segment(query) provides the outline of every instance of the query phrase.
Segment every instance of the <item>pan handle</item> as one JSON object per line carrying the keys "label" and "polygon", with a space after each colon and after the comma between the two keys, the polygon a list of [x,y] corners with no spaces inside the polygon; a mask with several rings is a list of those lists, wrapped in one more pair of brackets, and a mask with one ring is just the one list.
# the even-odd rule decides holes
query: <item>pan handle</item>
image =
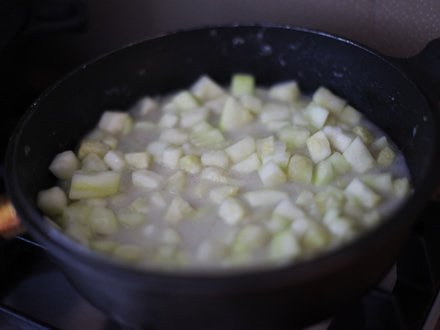
{"label": "pan handle", "polygon": [[440,38],[430,41],[421,52],[410,58],[393,58],[392,60],[400,66],[417,84],[428,99],[433,109],[439,110],[435,113],[440,118]]}

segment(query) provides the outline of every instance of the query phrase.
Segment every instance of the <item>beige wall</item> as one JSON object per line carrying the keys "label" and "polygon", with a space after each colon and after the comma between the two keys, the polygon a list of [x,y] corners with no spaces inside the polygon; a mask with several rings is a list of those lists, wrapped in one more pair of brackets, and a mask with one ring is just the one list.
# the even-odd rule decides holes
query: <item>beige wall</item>
{"label": "beige wall", "polygon": [[400,56],[409,56],[418,52],[428,41],[440,36],[440,0],[322,0],[318,1],[308,0],[182,0],[88,0],[90,20],[88,32],[84,35],[72,37],[74,42],[89,46],[86,57],[94,56],[132,41],[147,38],[162,33],[184,28],[215,24],[232,23],[271,23],[288,24],[316,29],[348,37],[389,55]]}

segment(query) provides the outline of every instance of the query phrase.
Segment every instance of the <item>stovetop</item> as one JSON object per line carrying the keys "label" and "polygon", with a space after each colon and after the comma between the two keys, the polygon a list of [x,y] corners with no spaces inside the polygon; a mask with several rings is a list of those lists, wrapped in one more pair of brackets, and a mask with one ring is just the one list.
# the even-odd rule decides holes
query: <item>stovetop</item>
{"label": "stovetop", "polygon": [[[306,330],[338,330],[342,329],[385,330],[393,329],[422,330],[440,329],[440,299],[438,295],[440,284],[440,203],[431,202],[420,216],[408,242],[395,264],[380,284],[369,292],[356,303],[319,324],[311,326]],[[85,329],[108,330],[123,328],[86,301],[67,280],[42,246],[36,243],[26,233],[8,240],[0,239],[0,329]],[[2,86],[3,95],[0,96],[0,105],[2,109],[2,119],[0,123],[0,196],[4,191],[1,180],[3,173],[1,166],[8,138],[21,114],[37,95],[68,71],[79,64],[74,58],[64,57],[54,64],[52,52],[60,54],[53,40],[36,37],[18,43],[14,48],[6,53],[7,65],[0,66],[1,82],[7,82],[7,86]],[[34,52],[44,48],[46,52]]]}

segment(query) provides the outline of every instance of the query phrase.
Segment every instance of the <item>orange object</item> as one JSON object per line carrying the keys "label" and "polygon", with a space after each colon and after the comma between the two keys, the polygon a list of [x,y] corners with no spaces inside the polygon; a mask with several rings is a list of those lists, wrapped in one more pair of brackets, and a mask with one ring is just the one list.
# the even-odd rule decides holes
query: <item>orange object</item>
{"label": "orange object", "polygon": [[19,217],[18,217],[14,208],[8,199],[0,195],[0,236],[7,238],[8,237],[13,236],[19,233],[23,230]]}

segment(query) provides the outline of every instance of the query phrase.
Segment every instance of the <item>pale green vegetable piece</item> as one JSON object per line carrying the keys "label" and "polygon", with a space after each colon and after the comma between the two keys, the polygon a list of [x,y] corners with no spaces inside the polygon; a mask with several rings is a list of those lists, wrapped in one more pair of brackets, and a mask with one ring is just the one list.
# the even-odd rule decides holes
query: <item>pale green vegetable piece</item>
{"label": "pale green vegetable piece", "polygon": [[138,170],[136,170],[132,172],[131,176],[132,182],[135,187],[137,187],[150,190],[157,189],[162,186],[163,182],[163,180],[162,176],[153,171],[142,169]]}
{"label": "pale green vegetable piece", "polygon": [[259,206],[263,207],[266,206],[270,206],[278,203],[282,200],[288,198],[287,192],[269,189],[263,189],[261,190],[250,191],[243,194],[243,198],[253,207]]}
{"label": "pale green vegetable piece", "polygon": [[238,199],[237,199],[230,197],[226,199],[221,203],[221,204],[218,211],[221,218],[228,224],[233,225],[237,224],[240,220],[242,220],[245,214],[245,210],[243,206]]}
{"label": "pale green vegetable piece", "polygon": [[332,146],[332,147],[341,152],[344,152],[353,140],[354,139],[353,135],[347,132],[341,128],[340,127],[330,126],[325,126],[322,131],[325,133]]}
{"label": "pale green vegetable piece", "polygon": [[363,173],[370,169],[375,165],[375,161],[368,149],[359,137],[356,137],[353,141],[347,148],[344,152],[343,155],[348,162],[349,162],[351,166],[354,171],[359,173]]}
{"label": "pale green vegetable piece", "polygon": [[263,184],[264,185],[270,187],[276,186],[286,182],[287,180],[286,176],[284,172],[275,162],[271,161],[270,161],[266,163],[262,165],[262,166],[258,171],[259,176]]}
{"label": "pale green vegetable piece", "polygon": [[263,108],[263,104],[261,99],[253,95],[247,94],[243,94],[245,95],[240,95],[238,98],[240,102],[243,106],[244,107],[249,110],[254,114],[259,114],[262,112]]}
{"label": "pale green vegetable piece", "polygon": [[98,126],[101,129],[111,134],[116,135],[123,133],[127,128],[127,124],[131,119],[129,114],[125,112],[113,111],[105,111],[101,116]]}
{"label": "pale green vegetable piece", "polygon": [[168,179],[167,186],[168,190],[179,193],[182,192],[187,182],[187,176],[184,171],[180,170],[171,175]]}
{"label": "pale green vegetable piece", "polygon": [[247,137],[231,145],[225,149],[226,154],[227,154],[234,164],[246,158],[256,151],[256,147],[255,140],[251,137]]}
{"label": "pale green vegetable piece", "polygon": [[248,74],[241,73],[237,74],[234,74],[231,79],[231,92],[234,96],[238,96],[246,94],[254,94],[255,90],[255,79],[252,75]]}
{"label": "pale green vegetable piece", "polygon": [[117,243],[113,241],[109,240],[93,240],[89,242],[89,244],[90,248],[95,251],[102,253],[108,254],[112,254],[116,247],[117,247]]}
{"label": "pale green vegetable piece", "polygon": [[163,192],[158,191],[151,194],[151,200],[152,204],[160,208],[164,208],[167,206],[167,202],[166,200]]}
{"label": "pale green vegetable piece", "polygon": [[218,129],[210,128],[209,129],[194,131],[190,134],[189,138],[189,142],[198,147],[208,147],[219,148],[223,146],[225,142],[225,139],[222,133]]}
{"label": "pale green vegetable piece", "polygon": [[203,75],[194,83],[190,89],[192,94],[198,99],[204,101],[212,100],[224,95],[225,91],[213,80],[207,75]]}
{"label": "pale green vegetable piece", "polygon": [[158,126],[166,128],[171,128],[176,126],[179,120],[179,118],[176,114],[166,113],[159,119]]}
{"label": "pale green vegetable piece", "polygon": [[134,124],[133,128],[134,130],[145,131],[151,131],[155,130],[158,126],[157,124],[150,121],[142,120],[144,121],[136,121]]}
{"label": "pale green vegetable piece", "polygon": [[321,131],[317,131],[317,132],[307,139],[306,144],[311,158],[313,162],[317,163],[326,158],[331,154],[331,150],[329,142],[325,134]]}
{"label": "pale green vegetable piece", "polygon": [[223,186],[212,189],[209,193],[209,198],[215,203],[219,204],[225,200],[226,198],[234,196],[238,193],[239,187],[235,186],[227,185],[228,186]]}
{"label": "pale green vegetable piece", "polygon": [[181,91],[175,95],[171,101],[174,107],[181,111],[193,109],[198,107],[199,106],[199,102],[198,101],[190,92],[186,91]]}
{"label": "pale green vegetable piece", "polygon": [[281,129],[290,125],[291,123],[291,121],[287,120],[274,120],[266,123],[266,129],[272,132],[277,132],[281,130]]}
{"label": "pale green vegetable piece", "polygon": [[377,157],[377,163],[382,166],[388,167],[391,166],[395,158],[395,152],[388,146],[386,146],[382,149],[381,149]]}
{"label": "pale green vegetable piece", "polygon": [[160,163],[162,160],[163,151],[170,145],[169,143],[161,141],[154,141],[150,143],[149,143],[146,149],[149,154],[151,154],[156,162]]}
{"label": "pale green vegetable piece", "polygon": [[284,199],[276,206],[273,212],[273,215],[277,215],[286,218],[290,220],[294,220],[296,218],[300,218],[305,217],[305,213],[304,212],[301,208],[293,204],[292,203],[289,199]]}
{"label": "pale green vegetable piece", "polygon": [[268,231],[272,233],[276,233],[284,230],[291,225],[291,220],[283,216],[281,216],[277,214],[273,214],[270,219],[266,222],[265,223],[266,228],[267,226]]}
{"label": "pale green vegetable piece", "polygon": [[201,107],[188,111],[186,111],[181,114],[180,123],[180,127],[185,128],[190,128],[197,124],[198,123],[203,122],[208,118],[209,112],[208,114],[209,109],[202,107]]}
{"label": "pale green vegetable piece", "polygon": [[150,203],[148,199],[143,197],[139,197],[130,204],[130,208],[135,211],[146,213],[149,211],[150,207]]}
{"label": "pale green vegetable piece", "polygon": [[222,258],[226,256],[227,250],[226,246],[223,243],[215,241],[208,239],[210,240],[203,241],[198,247],[195,256],[196,259],[201,262],[207,262],[212,261],[212,259]]}
{"label": "pale green vegetable piece", "polygon": [[360,137],[365,144],[370,144],[372,141],[373,143],[374,138],[373,134],[370,131],[370,130],[365,127],[361,126],[355,126],[352,131],[358,136]]}
{"label": "pale green vegetable piece", "polygon": [[329,111],[325,108],[313,102],[308,105],[304,111],[304,115],[315,129],[321,129],[325,124],[329,115]]}
{"label": "pale green vegetable piece", "polygon": [[339,120],[340,120],[345,123],[353,125],[357,124],[360,122],[362,115],[360,112],[351,106],[347,104],[342,110],[339,114]]}
{"label": "pale green vegetable piece", "polygon": [[266,123],[266,124],[274,121],[278,121],[285,120],[289,118],[291,114],[289,108],[286,104],[281,103],[269,102],[263,106],[263,109],[260,115],[260,120],[262,123]]}
{"label": "pale green vegetable piece", "polygon": [[208,108],[208,109],[214,113],[219,114],[221,114],[224,108],[226,101],[230,96],[228,94],[224,94],[224,95],[218,97],[214,99],[207,101],[204,103],[204,107]]}
{"label": "pale green vegetable piece", "polygon": [[79,148],[78,155],[79,159],[84,159],[87,155],[91,154],[95,154],[100,157],[103,157],[110,149],[110,147],[106,144],[100,141],[94,140],[89,140],[85,139],[87,140],[83,140]]}
{"label": "pale green vegetable piece", "polygon": [[221,150],[217,150],[219,151],[210,151],[203,153],[201,157],[201,161],[204,166],[215,166],[221,168],[227,168],[229,165],[229,158],[225,151]]}
{"label": "pale green vegetable piece", "polygon": [[43,211],[43,213],[49,216],[55,216],[62,215],[67,205],[67,199],[66,195],[63,190],[56,186],[39,192],[37,198],[37,205],[39,209]]}
{"label": "pale green vegetable piece", "polygon": [[370,187],[381,192],[386,193],[392,192],[393,188],[392,177],[390,173],[382,173],[378,174],[373,174],[365,175],[361,177],[361,180]]}
{"label": "pale green vegetable piece", "polygon": [[201,179],[211,181],[217,183],[227,183],[229,182],[229,178],[227,177],[227,173],[222,169],[214,167],[206,167],[201,171],[200,176]]}
{"label": "pale green vegetable piece", "polygon": [[73,175],[69,193],[69,198],[74,199],[93,198],[110,196],[118,192],[120,184],[120,175],[118,172],[108,171],[99,172],[85,173],[77,172]]}
{"label": "pale green vegetable piece", "polygon": [[219,124],[219,128],[225,131],[235,130],[251,122],[254,118],[251,112],[242,105],[239,101],[232,97],[228,97],[228,98],[225,102],[220,118]]}
{"label": "pale green vegetable piece", "polygon": [[306,230],[301,238],[301,241],[304,248],[309,251],[312,251],[325,248],[330,243],[331,239],[331,235],[327,229],[322,225],[316,222],[310,222],[310,227]]}
{"label": "pale green vegetable piece", "polygon": [[66,180],[71,178],[74,172],[79,169],[80,163],[78,159],[74,153],[70,150],[57,154],[51,163],[49,169],[57,178]]}
{"label": "pale green vegetable piece", "polygon": [[107,152],[104,157],[103,159],[107,166],[110,168],[115,171],[122,171],[126,165],[125,158],[121,151],[117,151],[112,150],[108,152]]}
{"label": "pale green vegetable piece", "polygon": [[232,246],[232,253],[235,254],[247,253],[252,251],[264,244],[268,237],[268,233],[264,229],[263,227],[254,224],[250,224],[243,227],[238,233],[234,242]]}
{"label": "pale green vegetable piece", "polygon": [[298,99],[298,98],[300,94],[300,90],[298,85],[296,81],[288,81],[276,84],[271,87],[270,88],[268,92],[268,96],[273,99],[281,101],[290,103],[293,102]]}
{"label": "pale green vegetable piece", "polygon": [[129,209],[123,209],[116,212],[118,222],[124,227],[129,228],[137,228],[143,225],[146,221],[146,216],[140,212],[131,210]]}
{"label": "pale green vegetable piece", "polygon": [[188,133],[185,130],[176,128],[168,128],[162,130],[160,135],[159,140],[166,143],[178,145],[181,145],[188,141],[189,137]]}
{"label": "pale green vegetable piece", "polygon": [[369,208],[376,206],[381,200],[381,196],[377,194],[361,181],[357,178],[354,178],[350,183],[345,190],[346,194],[352,195],[352,196],[356,197],[363,206]]}
{"label": "pale green vegetable piece", "polygon": [[313,182],[316,185],[325,185],[331,182],[335,179],[336,174],[332,164],[329,160],[330,159],[326,159],[316,164],[315,169],[314,167]]}
{"label": "pale green vegetable piece", "polygon": [[107,208],[101,207],[93,207],[89,216],[90,218],[90,227],[93,233],[101,235],[107,235],[112,234],[116,232],[118,228],[118,224],[115,215],[113,211]]}
{"label": "pale green vegetable piece", "polygon": [[162,164],[167,167],[171,169],[177,169],[179,165],[179,161],[180,159],[183,155],[183,149],[180,147],[173,146],[169,146],[163,151],[162,160]]}
{"label": "pale green vegetable piece", "polygon": [[297,154],[294,154],[290,159],[288,167],[288,176],[289,180],[296,182],[300,182],[306,184],[310,184],[312,181],[314,166],[312,160],[308,157]]}
{"label": "pale green vegetable piece", "polygon": [[165,220],[170,223],[175,224],[179,222],[183,219],[189,216],[194,213],[194,210],[192,206],[180,196],[175,196],[177,197],[174,197],[164,216]]}
{"label": "pale green vegetable piece", "polygon": [[102,140],[103,143],[110,147],[110,149],[116,149],[116,148],[118,145],[118,139],[113,136],[109,135],[106,136],[102,138]]}
{"label": "pale green vegetable piece", "polygon": [[273,260],[280,261],[287,259],[292,259],[299,256],[301,253],[301,248],[297,238],[293,233],[293,232],[287,229],[274,235],[269,245],[269,250],[268,255],[269,259]]}
{"label": "pale green vegetable piece", "polygon": [[314,93],[312,97],[313,101],[318,104],[326,108],[332,112],[333,113],[340,113],[346,104],[346,101],[340,97],[331,92],[330,90],[322,86],[321,85]]}
{"label": "pale green vegetable piece", "polygon": [[340,175],[344,174],[351,170],[351,166],[348,162],[343,155],[338,152],[334,152],[326,161],[330,162],[333,166],[333,168],[335,172],[335,174]]}
{"label": "pale green vegetable piece", "polygon": [[132,113],[136,116],[139,117],[143,117],[154,111],[158,109],[159,105],[157,101],[150,97],[146,96],[139,100],[133,109]]}
{"label": "pale green vegetable piece", "polygon": [[81,169],[82,171],[91,172],[101,172],[106,171],[108,170],[108,166],[106,164],[102,159],[102,158],[95,154],[92,153],[87,155],[84,159],[82,159],[81,165]]}
{"label": "pale green vegetable piece", "polygon": [[274,136],[268,136],[268,137],[256,140],[256,151],[258,155],[261,159],[274,153],[275,149],[275,140]]}
{"label": "pale green vegetable piece", "polygon": [[181,239],[177,231],[171,228],[165,228],[163,232],[162,231],[161,242],[164,244],[176,245],[176,244],[180,243]]}
{"label": "pale green vegetable piece", "polygon": [[131,153],[126,153],[124,157],[126,162],[129,167],[136,169],[147,169],[149,166],[151,160],[151,156],[146,152],[133,152]]}
{"label": "pale green vegetable piece", "polygon": [[308,138],[310,137],[310,131],[306,128],[298,126],[287,125],[279,130],[278,135],[280,140],[286,143],[287,147],[294,150],[305,146]]}
{"label": "pale green vegetable piece", "polygon": [[259,158],[256,153],[253,153],[247,158],[237,163],[231,167],[231,170],[235,172],[245,174],[249,174],[255,171],[260,167],[261,163],[260,159]]}
{"label": "pale green vegetable piece", "polygon": [[201,162],[199,157],[195,155],[187,155],[180,158],[179,163],[179,168],[191,174],[195,174],[199,173],[202,169],[202,167]]}

